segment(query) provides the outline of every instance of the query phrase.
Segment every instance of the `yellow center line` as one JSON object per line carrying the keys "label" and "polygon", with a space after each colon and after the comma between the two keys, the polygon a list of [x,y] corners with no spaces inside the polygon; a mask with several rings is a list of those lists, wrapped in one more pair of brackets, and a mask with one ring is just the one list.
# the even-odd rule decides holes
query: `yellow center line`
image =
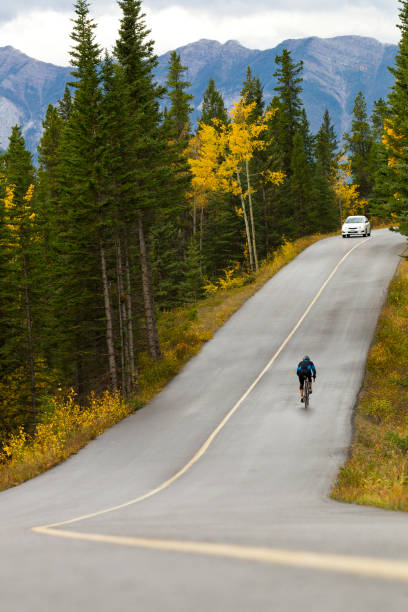
{"label": "yellow center line", "polygon": [[87,533],[63,530],[57,528],[116,511],[141,502],[164,490],[186,473],[206,452],[216,437],[267,372],[298,329],[338,269],[351,253],[369,240],[367,239],[354,246],[341,258],[306,309],[302,316],[267,364],[246,391],[226,415],[188,463],[170,478],[155,488],[140,496],[127,502],[98,511],[60,522],[32,528],[34,532],[62,538],[113,544],[140,548],[238,559],[271,564],[339,572],[364,576],[408,581],[408,563],[389,560],[285,550],[215,543],[163,540]]}
{"label": "yellow center line", "polygon": [[341,258],[308,306],[304,313],[286,338],[261,372],[241,397],[226,415],[188,463],[177,472],[170,478],[155,488],[140,496],[124,503],[95,512],[83,515],[78,517],[44,526],[49,528],[62,526],[71,524],[112,512],[116,511],[141,502],[155,495],[168,487],[188,471],[203,455],[208,449],[216,437],[267,372],[295,333],[319,298],[322,293],[341,265],[353,251],[365,244],[370,239],[366,239],[353,247]]}
{"label": "yellow center line", "polygon": [[77,532],[43,527],[36,527],[33,531],[63,538],[109,544],[146,549],[231,559],[253,562],[329,572],[333,572],[370,578],[408,582],[408,563],[403,561],[344,555],[339,555],[291,550],[287,550],[220,543],[151,539]]}

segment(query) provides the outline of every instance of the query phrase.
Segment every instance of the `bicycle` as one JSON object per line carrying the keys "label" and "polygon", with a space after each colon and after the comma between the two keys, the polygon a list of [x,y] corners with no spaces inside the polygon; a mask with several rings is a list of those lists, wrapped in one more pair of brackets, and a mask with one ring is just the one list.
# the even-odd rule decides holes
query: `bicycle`
{"label": "bicycle", "polygon": [[307,377],[305,377],[304,380],[303,401],[305,409],[308,409],[309,405],[309,397],[310,395],[309,390],[310,392],[309,385],[309,381]]}
{"label": "bicycle", "polygon": [[[311,388],[312,381],[306,376],[304,377],[303,392],[303,403],[305,404],[305,408],[306,410],[309,406],[310,400],[310,394],[312,393]],[[317,377],[313,377],[313,381],[315,382]]]}

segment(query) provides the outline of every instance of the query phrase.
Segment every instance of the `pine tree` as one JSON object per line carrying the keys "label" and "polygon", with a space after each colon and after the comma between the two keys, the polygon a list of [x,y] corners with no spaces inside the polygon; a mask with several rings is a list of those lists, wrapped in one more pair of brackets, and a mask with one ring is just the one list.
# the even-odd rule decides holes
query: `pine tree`
{"label": "pine tree", "polygon": [[315,157],[318,162],[325,177],[329,179],[333,176],[337,163],[338,153],[338,144],[335,132],[328,110],[326,109],[324,113],[322,124],[316,136],[315,145]]}
{"label": "pine tree", "polygon": [[187,160],[187,150],[190,136],[190,102],[193,96],[186,91],[191,84],[185,80],[186,67],[182,66],[179,55],[174,51],[170,56],[167,83],[167,93],[170,103],[162,128],[163,139],[167,141],[167,159],[172,171],[172,181],[169,185],[166,204],[157,213],[152,233],[153,264],[156,293],[160,306],[167,308],[182,303],[185,299],[185,264],[192,232],[191,223],[191,206],[186,196],[191,180],[190,172]]}
{"label": "pine tree", "polygon": [[65,218],[65,224],[59,235],[60,255],[58,265],[65,268],[61,281],[61,291],[55,305],[56,310],[64,313],[65,330],[64,359],[67,368],[73,368],[75,372],[75,387],[81,393],[86,393],[91,388],[106,387],[105,380],[109,378],[106,356],[106,314],[102,289],[103,277],[100,246],[101,200],[100,186],[101,178],[101,148],[100,109],[102,96],[100,68],[101,62],[101,51],[95,40],[95,24],[89,14],[89,6],[87,0],[77,0],[75,7],[76,18],[71,36],[74,44],[71,54],[73,98],[71,111],[66,122],[61,149],[62,155],[60,171],[61,213]]}
{"label": "pine tree", "polygon": [[[8,429],[21,425],[35,429],[37,421],[39,403],[37,378],[40,356],[38,349],[38,329],[35,318],[38,312],[38,285],[37,254],[38,242],[35,236],[36,216],[32,207],[35,178],[31,155],[26,149],[21,127],[15,126],[10,137],[9,146],[4,158],[3,200],[2,213],[2,263],[5,274],[1,282],[0,300],[2,304],[0,327],[3,333],[0,349],[0,407]],[[14,397],[7,398],[7,387],[14,388],[15,392]]]}
{"label": "pine tree", "polygon": [[64,120],[55,106],[49,105],[43,124],[43,132],[38,150],[38,158],[39,166],[38,177],[37,198],[40,209],[39,213],[42,230],[47,246],[50,247],[51,241],[57,232],[57,228],[51,226],[56,218],[56,209],[58,208],[60,195],[59,178],[59,170],[61,159],[61,150],[64,127]]}
{"label": "pine tree", "polygon": [[58,102],[58,106],[57,108],[59,116],[65,121],[69,120],[72,110],[72,98],[70,88],[68,83],[65,88],[63,98]]}
{"label": "pine tree", "polygon": [[315,204],[313,200],[313,186],[311,169],[307,157],[307,152],[302,134],[299,130],[294,137],[291,164],[291,172],[289,181],[289,185],[293,214],[291,232],[287,237],[294,238],[313,232],[314,226],[317,219]]}
{"label": "pine tree", "polygon": [[215,87],[215,83],[213,79],[210,79],[206,90],[203,97],[201,116],[198,123],[211,124],[214,119],[218,120],[222,124],[226,124],[228,121],[228,115],[222,95]]}
{"label": "pine tree", "polygon": [[157,64],[157,58],[153,51],[154,43],[147,39],[150,33],[146,28],[140,0],[120,0],[119,5],[122,10],[122,16],[118,39],[116,43],[115,54],[123,70],[128,84],[133,114],[137,121],[133,137],[138,146],[134,160],[137,170],[137,187],[134,205],[138,212],[137,229],[140,248],[140,254],[147,334],[150,355],[155,359],[159,359],[161,355],[156,320],[150,249],[150,229],[157,209],[166,198],[166,186],[171,183],[170,167],[166,165],[167,159],[166,144],[161,137],[159,104],[158,100],[164,93],[164,89],[156,85],[153,79],[153,72]]}
{"label": "pine tree", "polygon": [[254,104],[253,110],[250,119],[251,120],[255,121],[263,116],[265,105],[263,95],[263,88],[258,77],[254,76],[253,75],[250,67],[248,65],[245,79],[240,93],[240,97],[245,100],[246,104]]}
{"label": "pine tree", "polygon": [[190,115],[193,110],[189,103],[193,100],[193,95],[185,92],[192,84],[183,78],[188,68],[181,64],[181,59],[177,52],[173,51],[170,56],[168,68],[168,74],[166,82],[167,90],[167,94],[170,101],[170,105],[166,118],[168,131],[186,148],[187,144],[190,127]]}
{"label": "pine tree", "polygon": [[273,75],[277,78],[278,83],[274,90],[279,94],[274,100],[274,104],[277,109],[275,120],[275,125],[276,137],[282,152],[283,169],[287,175],[290,175],[292,154],[295,134],[301,129],[303,118],[303,104],[300,97],[302,90],[302,79],[301,75],[303,68],[303,62],[301,61],[297,64],[293,62],[290,51],[283,49],[282,54],[275,57],[275,63],[279,66]]}
{"label": "pine tree", "polygon": [[322,124],[316,136],[315,143],[314,187],[315,191],[313,200],[316,202],[317,216],[315,229],[319,231],[326,232],[334,230],[338,224],[338,214],[336,200],[336,195],[334,189],[334,184],[339,156],[337,150],[338,145],[334,128],[331,122],[328,110],[326,108],[323,118]]}
{"label": "pine tree", "polygon": [[266,147],[257,154],[261,157],[258,194],[262,199],[262,224],[260,231],[263,247],[260,252],[262,257],[265,257],[282,244],[282,236],[287,234],[287,227],[282,213],[288,203],[287,182],[283,181],[282,185],[277,185],[267,180],[269,173],[284,172],[284,166],[282,150],[279,143],[278,112],[279,100],[275,97],[267,107],[267,128],[263,135]]}
{"label": "pine tree", "polygon": [[302,107],[301,119],[300,130],[299,130],[302,136],[304,144],[306,156],[309,164],[313,165],[314,158],[315,138],[312,134],[310,130],[310,125],[306,114],[306,110]]}
{"label": "pine tree", "polygon": [[[302,89],[302,78],[303,62],[294,63],[291,54],[287,49],[283,49],[281,55],[276,56],[275,61],[277,68],[274,75],[277,79],[276,94],[267,109],[273,114],[268,123],[268,136],[273,144],[270,158],[275,170],[281,170],[287,178],[282,184],[277,186],[270,194],[270,202],[267,203],[265,217],[266,225],[270,226],[271,222],[267,220],[273,218],[272,238],[267,240],[269,244],[279,245],[284,237],[299,236],[302,232],[303,219],[301,225],[299,216],[296,212],[299,205],[300,191],[304,194],[307,187],[302,187],[296,177],[292,185],[291,178],[294,167],[300,169],[293,159],[302,156],[307,167],[305,173],[309,184],[312,141],[301,97]],[[294,152],[295,143],[296,136],[296,152]],[[300,143],[304,151],[299,149]]]}
{"label": "pine tree", "polygon": [[193,236],[190,240],[189,244],[186,250],[185,263],[185,273],[183,286],[183,290],[185,301],[189,302],[194,301],[194,302],[202,295],[203,279],[201,261],[201,257],[199,245],[197,238]]}
{"label": "pine tree", "polygon": [[65,215],[61,208],[61,200],[60,169],[62,150],[62,144],[65,122],[55,107],[49,104],[43,124],[43,132],[38,150],[38,157],[39,165],[36,188],[36,195],[37,229],[41,247],[38,254],[39,266],[41,270],[41,310],[42,348],[47,360],[48,367],[54,370],[59,370],[59,378],[60,384],[70,385],[73,381],[64,379],[63,369],[60,368],[57,347],[62,349],[64,342],[63,326],[60,322],[60,313],[54,307],[59,294],[60,280],[65,271],[64,266],[60,267],[60,248],[59,243],[60,235],[64,230],[66,222]]}
{"label": "pine tree", "polygon": [[408,101],[408,0],[400,0],[400,22],[398,26],[401,32],[401,36],[394,65],[390,70],[395,79],[389,95],[387,103],[388,109],[383,136],[384,151],[383,160],[376,177],[376,200],[382,204],[383,214],[387,215],[391,214],[398,218],[401,232],[408,235],[408,121],[407,113]]}
{"label": "pine tree", "polygon": [[370,197],[372,193],[374,179],[373,174],[374,170],[372,166],[372,155],[373,137],[367,114],[367,107],[365,99],[361,91],[359,92],[354,102],[351,132],[344,134],[344,138],[351,163],[353,182],[357,185],[361,197],[366,199]]}
{"label": "pine tree", "polygon": [[[5,346],[7,339],[9,327],[8,320],[9,291],[6,285],[6,281],[8,274],[8,254],[5,248],[8,238],[8,232],[5,207],[6,187],[6,182],[3,175],[3,167],[4,161],[3,156],[0,156],[0,229],[0,395],[5,382],[4,360]],[[0,445],[2,441],[2,437],[6,435],[6,431],[9,430],[4,407],[0,405]]]}
{"label": "pine tree", "polygon": [[223,193],[214,193],[209,195],[205,220],[200,236],[202,243],[202,253],[201,258],[203,274],[211,279],[217,279],[222,275],[224,270],[244,263],[244,253],[246,241],[246,235],[242,225],[242,219],[236,213],[236,197],[232,195]]}
{"label": "pine tree", "polygon": [[389,115],[389,110],[388,106],[386,102],[382,97],[374,102],[371,117],[371,126],[373,138],[376,143],[380,143],[382,141],[382,137],[386,121]]}
{"label": "pine tree", "polygon": [[104,298],[105,302],[105,311],[110,313],[111,322],[107,330],[108,335],[114,339],[109,342],[110,371],[116,372],[115,377],[117,385],[120,381],[122,392],[127,395],[131,393],[136,382],[136,351],[144,348],[141,330],[140,313],[142,306],[135,289],[139,282],[139,275],[135,266],[138,261],[138,252],[130,238],[129,228],[137,226],[137,211],[134,206],[134,193],[137,188],[137,171],[134,164],[137,146],[133,138],[136,128],[136,121],[134,116],[128,87],[123,69],[106,53],[102,70],[103,90],[104,94],[101,103],[101,137],[102,141],[100,190],[103,210],[101,221],[100,236],[105,264]]}
{"label": "pine tree", "polygon": [[30,186],[34,184],[35,176],[31,153],[26,148],[21,126],[16,125],[12,128],[12,132],[9,141],[9,146],[7,151],[4,156],[4,172],[9,185],[14,185],[14,201],[19,208],[23,208],[24,199]]}

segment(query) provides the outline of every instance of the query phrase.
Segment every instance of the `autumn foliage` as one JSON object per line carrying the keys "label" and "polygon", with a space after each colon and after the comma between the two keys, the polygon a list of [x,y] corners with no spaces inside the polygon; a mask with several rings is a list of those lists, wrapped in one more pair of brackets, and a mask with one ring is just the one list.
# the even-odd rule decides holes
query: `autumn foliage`
{"label": "autumn foliage", "polygon": [[[249,163],[253,159],[255,152],[265,149],[269,143],[261,136],[267,131],[267,122],[274,114],[273,109],[254,120],[253,115],[256,106],[255,102],[248,103],[244,97],[236,103],[230,113],[228,123],[222,123],[218,120],[213,120],[212,124],[200,124],[194,144],[193,155],[188,159],[193,174],[192,183],[197,192],[204,196],[210,192],[230,193],[239,198],[239,205],[235,207],[236,214],[244,219],[247,250],[251,272],[259,269],[252,197],[255,192],[251,182]],[[266,181],[279,186],[284,181],[285,175],[283,171],[275,171],[267,170],[265,174]]]}
{"label": "autumn foliage", "polygon": [[340,472],[332,494],[335,499],[354,503],[374,505],[390,509],[408,511],[408,340],[408,262],[404,261],[391,285],[387,303],[380,318],[375,341],[369,353],[367,371],[361,396],[355,419],[355,432],[350,458]]}
{"label": "autumn foliage", "polygon": [[81,406],[75,397],[75,393],[71,392],[66,398],[57,397],[50,400],[47,413],[43,414],[43,421],[37,425],[35,434],[29,434],[22,426],[6,440],[0,453],[0,489],[7,488],[34,476],[57,464],[79,449],[91,439],[99,435],[105,430],[129,415],[132,411],[131,405],[123,399],[118,392],[113,394],[106,392],[100,397],[91,395],[86,406]]}

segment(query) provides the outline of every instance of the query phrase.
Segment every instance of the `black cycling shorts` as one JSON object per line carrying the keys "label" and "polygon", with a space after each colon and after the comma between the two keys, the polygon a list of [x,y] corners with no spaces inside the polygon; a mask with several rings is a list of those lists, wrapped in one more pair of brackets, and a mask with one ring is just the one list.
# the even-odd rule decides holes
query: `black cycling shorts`
{"label": "black cycling shorts", "polygon": [[312,373],[310,372],[306,373],[308,374],[304,374],[302,373],[298,374],[299,381],[300,385],[300,389],[304,390],[303,389],[304,387],[304,383],[305,379],[308,379],[311,384],[312,378]]}

